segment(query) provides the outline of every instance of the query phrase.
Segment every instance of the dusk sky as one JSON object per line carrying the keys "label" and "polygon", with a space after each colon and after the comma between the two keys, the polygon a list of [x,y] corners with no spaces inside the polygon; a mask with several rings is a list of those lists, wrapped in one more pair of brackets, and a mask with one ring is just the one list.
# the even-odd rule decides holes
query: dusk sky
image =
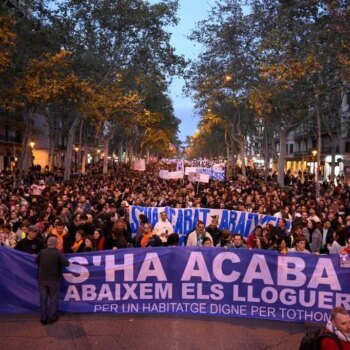
{"label": "dusk sky", "polygon": [[[179,0],[180,7],[178,12],[179,22],[178,26],[169,28],[168,30],[173,33],[171,41],[172,45],[176,48],[176,54],[182,54],[188,59],[192,59],[197,57],[200,51],[200,46],[196,43],[190,41],[186,38],[194,28],[197,22],[208,17],[208,12],[215,3],[215,0]],[[184,80],[181,78],[175,78],[170,88],[170,97],[172,97],[175,114],[182,122],[180,126],[180,134],[179,136],[182,141],[185,141],[187,135],[192,135],[197,128],[198,117],[195,117],[194,104],[190,98],[185,97],[182,91],[184,84]],[[157,3],[157,0],[149,0],[150,3]]]}

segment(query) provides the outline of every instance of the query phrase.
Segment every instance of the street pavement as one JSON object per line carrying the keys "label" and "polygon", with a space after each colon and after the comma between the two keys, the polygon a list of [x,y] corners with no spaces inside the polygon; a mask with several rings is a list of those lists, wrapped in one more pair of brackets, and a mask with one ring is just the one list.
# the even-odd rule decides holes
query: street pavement
{"label": "street pavement", "polygon": [[297,350],[303,334],[307,331],[317,328],[317,325],[290,323],[262,320],[236,318],[187,316],[167,316],[92,314],[65,314],[54,324],[44,326],[39,323],[39,315],[0,315],[0,350],[17,349],[25,350],[58,349],[68,350],[75,349],[88,350],[92,349],[123,350],[151,349],[182,350],[208,349],[223,350],[251,350]]}

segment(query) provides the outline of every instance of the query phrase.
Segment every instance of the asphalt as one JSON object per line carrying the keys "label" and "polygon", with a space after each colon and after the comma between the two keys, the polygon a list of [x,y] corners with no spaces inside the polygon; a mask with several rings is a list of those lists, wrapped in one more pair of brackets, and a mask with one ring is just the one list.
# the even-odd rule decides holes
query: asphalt
{"label": "asphalt", "polygon": [[0,350],[19,349],[23,350],[60,349],[66,350],[77,349],[87,350],[91,349],[124,350],[135,350],[139,349],[150,350],[159,349],[174,350],[217,349],[224,350],[228,349],[249,350],[297,350],[301,339],[305,332],[317,328],[317,325],[249,319],[199,316],[166,316],[91,314],[63,314],[56,323],[44,326],[40,324],[38,315],[0,315]]}

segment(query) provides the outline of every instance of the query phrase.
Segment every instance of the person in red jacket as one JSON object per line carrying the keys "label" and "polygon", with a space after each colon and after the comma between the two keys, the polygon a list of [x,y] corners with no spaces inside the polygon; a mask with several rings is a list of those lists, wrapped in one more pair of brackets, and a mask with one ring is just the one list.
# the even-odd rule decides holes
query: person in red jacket
{"label": "person in red jacket", "polygon": [[[332,333],[336,335],[340,341],[342,350],[350,350],[350,316],[347,310],[343,307],[336,307],[332,310],[330,320],[327,324],[324,333]],[[339,347],[337,343],[334,339],[325,337],[321,340],[321,344],[320,350],[339,350]]]}

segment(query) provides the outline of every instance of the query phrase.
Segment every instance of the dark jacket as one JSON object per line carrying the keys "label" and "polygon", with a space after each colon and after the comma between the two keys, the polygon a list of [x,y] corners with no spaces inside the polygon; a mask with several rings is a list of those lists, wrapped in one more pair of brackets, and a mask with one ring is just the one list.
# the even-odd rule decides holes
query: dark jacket
{"label": "dark jacket", "polygon": [[38,263],[38,277],[39,281],[59,281],[61,274],[61,268],[70,264],[67,258],[55,248],[47,248],[40,251],[36,258],[36,262]]}
{"label": "dark jacket", "polygon": [[24,238],[18,242],[15,248],[17,250],[18,250],[31,254],[38,254],[41,250],[43,247],[43,243],[40,239],[36,238],[32,239],[34,240],[29,240],[28,238]]}

